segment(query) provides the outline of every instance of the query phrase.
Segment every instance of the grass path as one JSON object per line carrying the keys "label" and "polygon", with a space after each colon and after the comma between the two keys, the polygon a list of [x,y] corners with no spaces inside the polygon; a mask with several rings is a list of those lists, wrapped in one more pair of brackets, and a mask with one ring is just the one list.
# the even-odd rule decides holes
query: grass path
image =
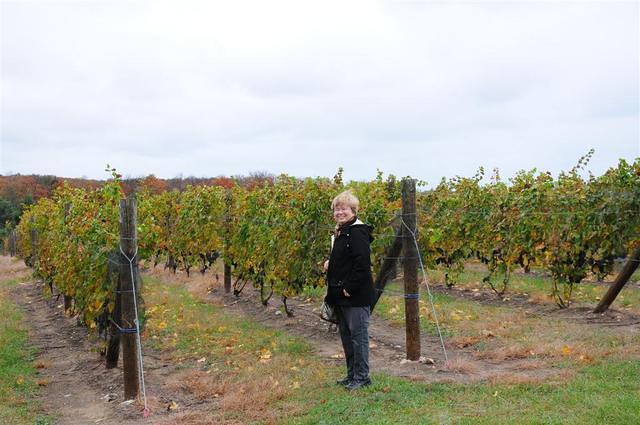
{"label": "grass path", "polygon": [[24,274],[17,273],[11,268],[0,271],[0,424],[20,425],[25,424],[38,424],[42,425],[50,423],[50,419],[42,413],[40,405],[35,399],[39,389],[36,369],[33,362],[35,358],[36,352],[29,344],[25,316],[12,299],[12,290],[19,282]]}
{"label": "grass path", "polygon": [[190,375],[188,385],[204,397],[214,396],[220,400],[219,408],[209,414],[217,420],[234,423],[335,424],[404,424],[409,423],[512,424],[627,424],[640,422],[640,365],[634,352],[627,358],[621,355],[608,359],[592,359],[588,362],[580,362],[571,356],[559,357],[554,360],[556,368],[567,372],[562,379],[539,382],[507,382],[499,380],[469,384],[416,382],[379,373],[374,374],[374,386],[356,393],[348,393],[332,384],[341,373],[341,368],[331,366],[316,356],[305,341],[257,324],[251,320],[228,312],[222,306],[204,302],[191,294],[181,285],[163,283],[155,279],[147,278],[145,297],[149,305],[148,337],[160,347],[172,349],[184,360],[201,361],[201,370]]}
{"label": "grass path", "polygon": [[[514,347],[534,350],[537,343],[542,349],[537,355],[545,365],[559,371],[555,376],[536,380],[499,376],[471,383],[415,381],[378,372],[373,374],[374,386],[351,394],[332,383],[343,374],[343,368],[318,355],[308,340],[293,335],[284,328],[274,328],[231,309],[222,303],[207,301],[191,293],[182,281],[163,281],[146,275],[144,288],[146,325],[143,335],[149,375],[149,391],[153,401],[154,423],[197,424],[503,424],[640,424],[640,337],[634,328],[618,334],[607,329],[540,315],[528,316],[508,305],[498,307],[455,298],[438,300],[445,313],[455,312],[459,319],[448,317],[448,344],[462,342],[495,321],[495,336],[471,344],[479,355],[489,356],[485,361],[501,362],[500,354]],[[38,376],[34,364],[35,352],[29,346],[27,327],[29,319],[12,298],[21,279],[0,271],[0,383],[0,424],[47,424],[52,418],[44,416],[34,397],[38,392]],[[106,375],[96,358],[96,367],[87,367],[81,379],[101,383]],[[396,314],[392,301],[381,309],[382,316]],[[114,375],[111,382],[120,379]]]}

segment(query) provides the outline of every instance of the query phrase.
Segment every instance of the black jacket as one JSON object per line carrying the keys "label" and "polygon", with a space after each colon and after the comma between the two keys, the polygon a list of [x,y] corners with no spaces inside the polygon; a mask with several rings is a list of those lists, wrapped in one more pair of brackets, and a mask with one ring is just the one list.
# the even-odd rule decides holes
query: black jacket
{"label": "black jacket", "polygon": [[[339,235],[335,238],[331,252],[327,274],[328,291],[325,300],[328,304],[335,305],[357,307],[370,306],[374,303],[375,295],[371,268],[370,251],[370,244],[373,240],[371,233],[374,228],[357,220],[343,225]],[[343,292],[343,288],[352,296],[346,297]]]}

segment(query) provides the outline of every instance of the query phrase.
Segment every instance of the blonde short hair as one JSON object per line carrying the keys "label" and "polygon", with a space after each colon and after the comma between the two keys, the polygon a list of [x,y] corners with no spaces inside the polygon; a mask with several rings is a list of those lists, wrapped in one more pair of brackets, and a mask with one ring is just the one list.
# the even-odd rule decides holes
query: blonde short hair
{"label": "blonde short hair", "polygon": [[341,193],[334,198],[331,204],[332,211],[336,206],[341,205],[351,208],[354,214],[357,214],[358,209],[359,205],[359,201],[357,197],[350,191],[352,190],[348,190]]}

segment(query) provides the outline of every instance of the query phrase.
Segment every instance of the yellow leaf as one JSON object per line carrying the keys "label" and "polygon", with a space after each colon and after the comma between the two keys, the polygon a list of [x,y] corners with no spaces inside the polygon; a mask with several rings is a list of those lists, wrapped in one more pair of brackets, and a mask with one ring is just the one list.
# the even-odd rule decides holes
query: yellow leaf
{"label": "yellow leaf", "polygon": [[267,360],[271,359],[272,355],[272,353],[267,349],[262,348],[259,357],[260,360]]}
{"label": "yellow leaf", "polygon": [[593,360],[593,358],[588,355],[580,355],[579,358],[580,361],[587,363],[591,363]]}

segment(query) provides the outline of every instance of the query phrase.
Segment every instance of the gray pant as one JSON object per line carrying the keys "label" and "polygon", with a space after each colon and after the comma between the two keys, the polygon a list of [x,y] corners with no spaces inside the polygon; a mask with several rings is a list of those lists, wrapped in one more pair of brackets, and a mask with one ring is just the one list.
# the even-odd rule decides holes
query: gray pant
{"label": "gray pant", "polygon": [[339,324],[339,329],[347,366],[347,376],[356,381],[365,381],[369,379],[369,343],[368,330],[370,314],[370,307],[350,307],[340,306],[337,308]]}

